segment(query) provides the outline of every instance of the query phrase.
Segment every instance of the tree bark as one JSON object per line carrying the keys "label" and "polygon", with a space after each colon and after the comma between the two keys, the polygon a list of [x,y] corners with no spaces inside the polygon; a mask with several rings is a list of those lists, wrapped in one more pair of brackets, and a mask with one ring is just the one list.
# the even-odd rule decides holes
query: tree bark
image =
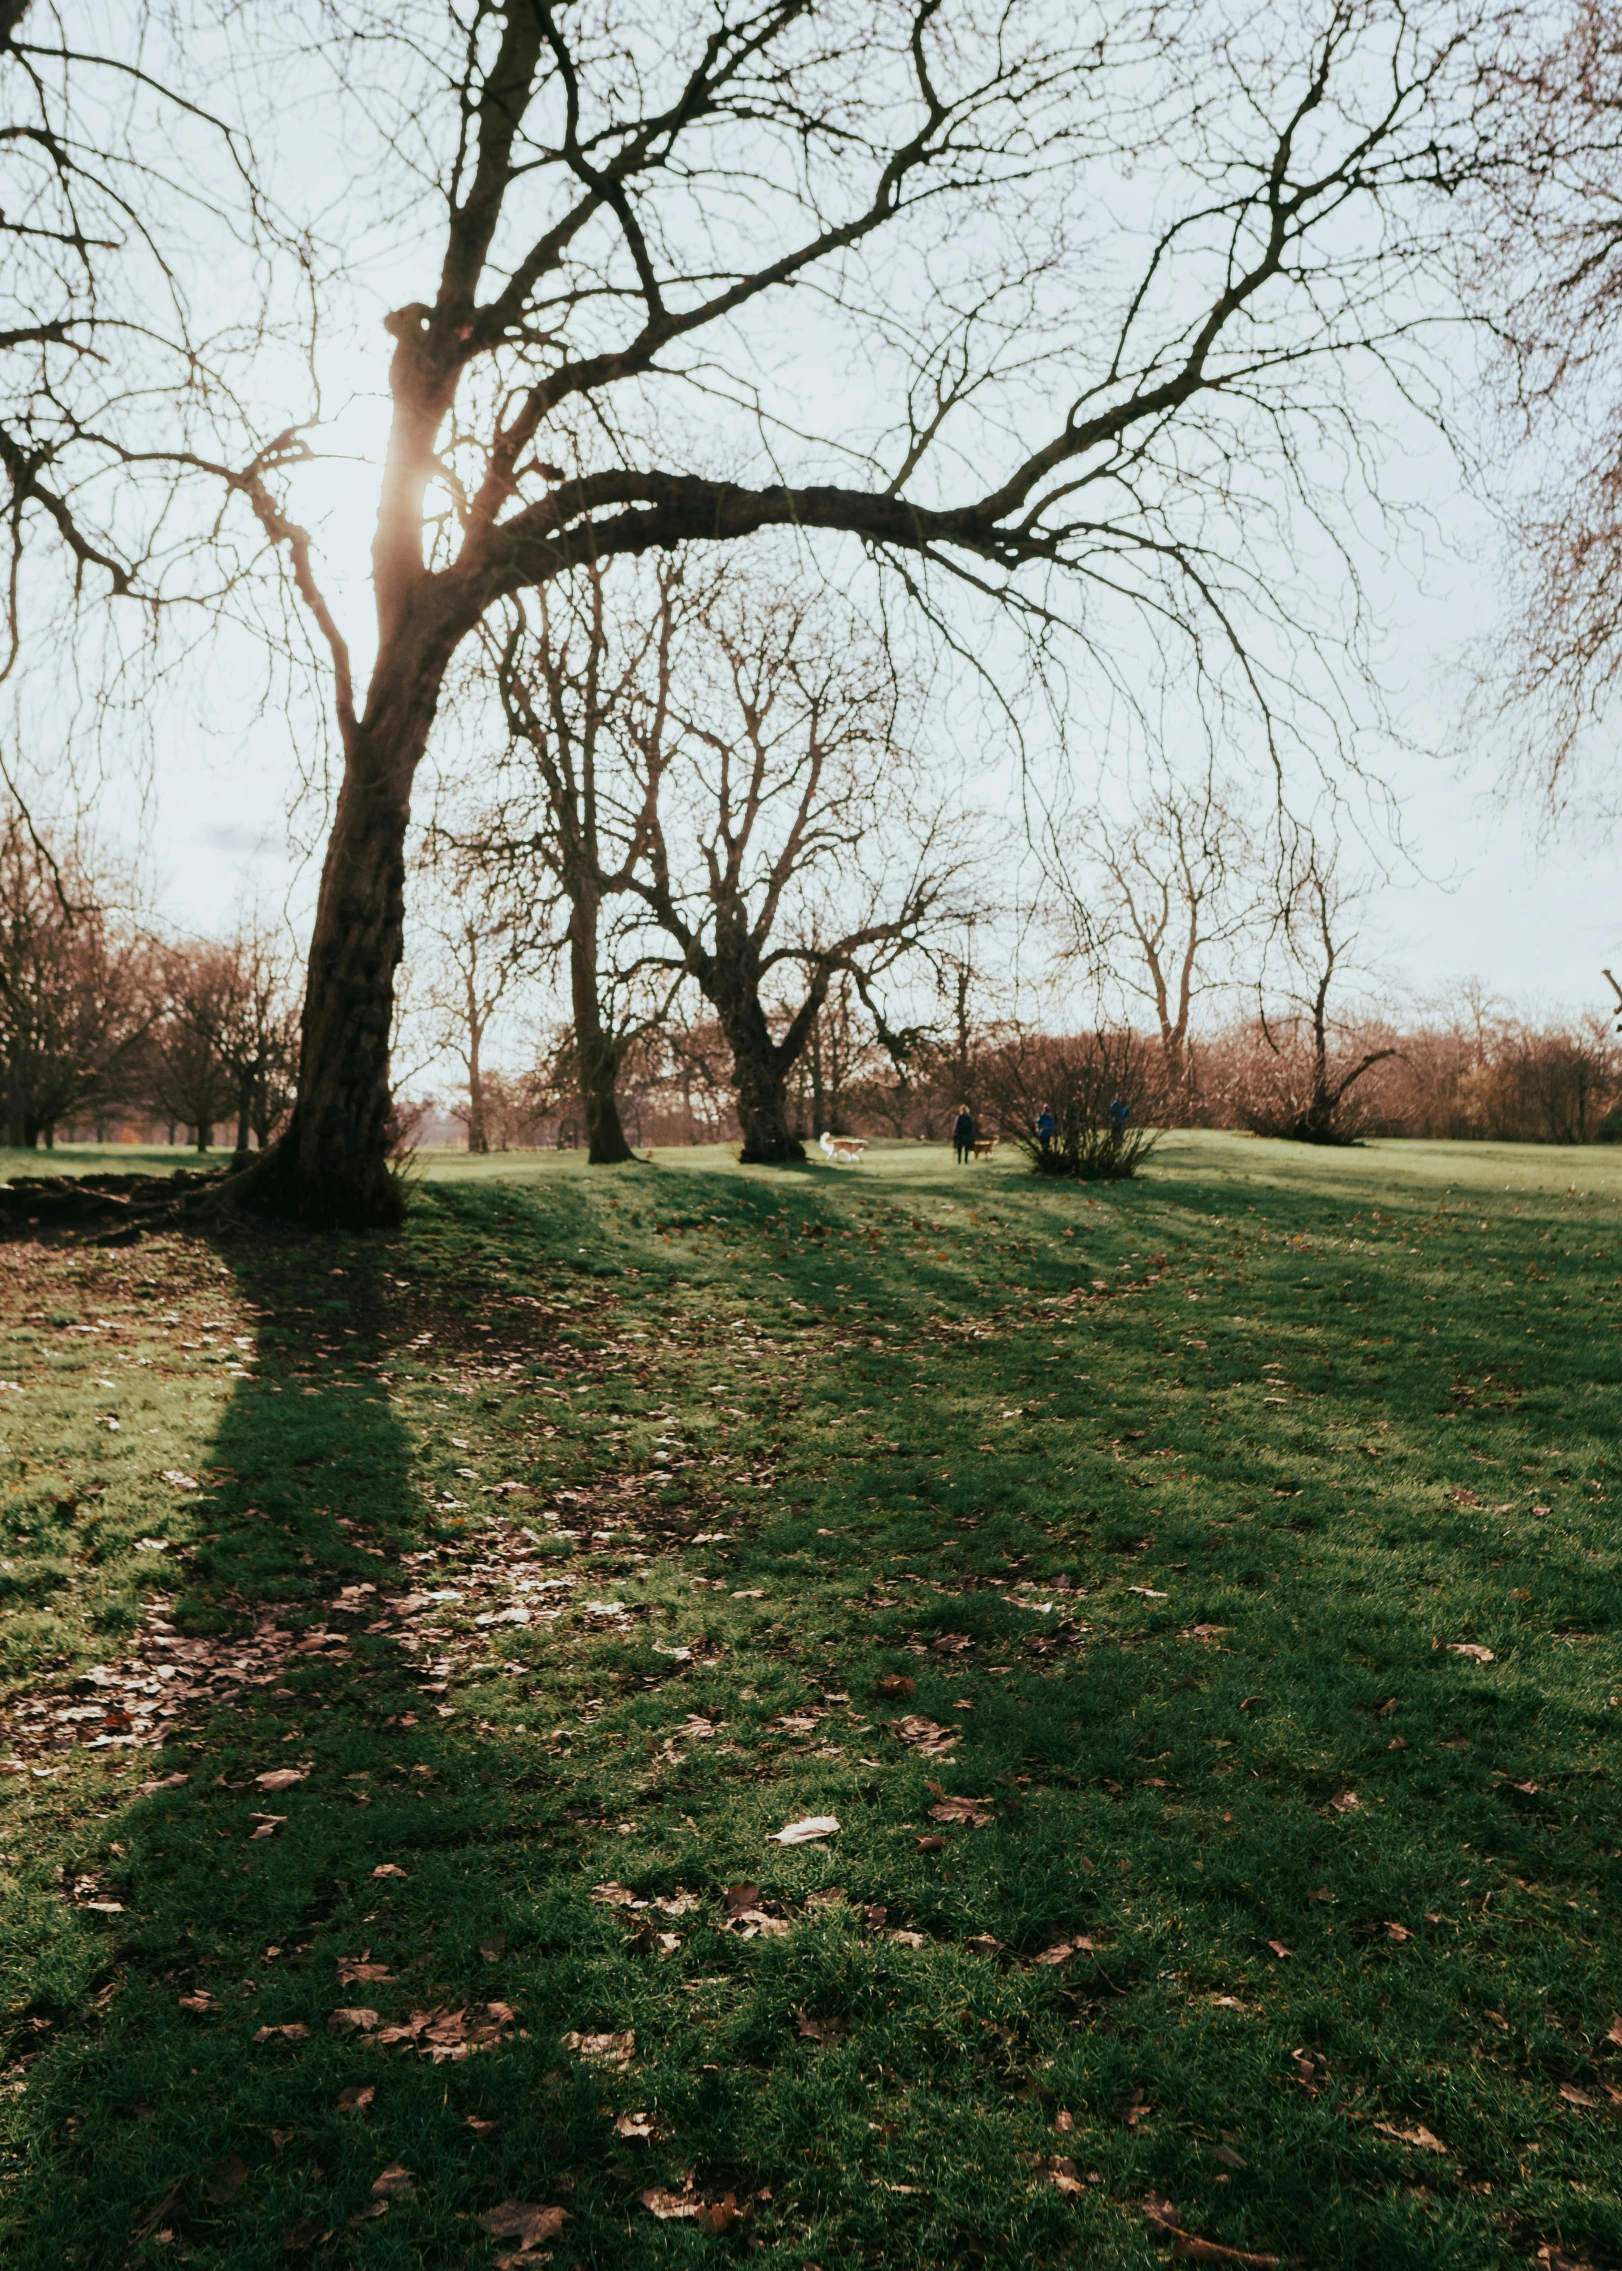
{"label": "tree bark", "polygon": [[576,1059],[587,1132],[589,1164],[622,1164],[634,1156],[623,1130],[616,1093],[620,1050],[603,1028],[598,980],[598,893],[586,883],[572,897],[569,930],[570,977]]}
{"label": "tree bark", "polygon": [[367,713],[353,734],[323,869],[304,1000],[296,1103],[285,1132],[241,1179],[241,1203],[267,1207],[317,1226],[358,1228],[396,1223],[404,1205],[389,1163],[391,1103],[389,1063],[394,983],[403,944],[405,853],[411,786],[432,726],[445,669],[460,629],[418,626],[407,618],[375,667]]}

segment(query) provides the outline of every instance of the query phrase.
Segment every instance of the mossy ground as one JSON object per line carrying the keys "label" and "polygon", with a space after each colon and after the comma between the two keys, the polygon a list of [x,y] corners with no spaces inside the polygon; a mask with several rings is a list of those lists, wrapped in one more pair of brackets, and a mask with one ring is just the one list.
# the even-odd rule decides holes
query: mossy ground
{"label": "mossy ground", "polygon": [[[880,1145],[858,1170],[745,1170],[716,1150],[597,1172],[572,1159],[424,1160],[404,1230],[367,1240],[159,1237],[127,1249],[0,1247],[0,1553],[7,1774],[0,1782],[1,2253],[25,2266],[535,2263],[475,2220],[504,2200],[563,2207],[558,2271],[752,2258],[793,2267],[1159,2263],[1169,2223],[1229,2248],[1319,2267],[1622,2263],[1618,1451],[1622,1163],[1613,1153],[1402,1144],[1326,1156],[1216,1135],[1172,1139],[1138,1184],[1086,1191]],[[723,2232],[640,2204],[651,2189],[744,2210]],[[435,2060],[427,2013],[495,2039]],[[783,1848],[773,1831],[827,1813],[837,1837]],[[724,1889],[745,1883],[764,1922],[730,1926]],[[593,2062],[564,2036],[626,2036]],[[329,2014],[358,2007],[377,2025],[329,2033]]]}

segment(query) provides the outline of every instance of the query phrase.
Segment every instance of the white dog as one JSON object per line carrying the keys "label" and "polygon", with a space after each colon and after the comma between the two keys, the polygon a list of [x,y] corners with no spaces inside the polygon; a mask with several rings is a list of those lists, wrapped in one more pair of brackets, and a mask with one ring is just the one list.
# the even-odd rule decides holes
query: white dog
{"label": "white dog", "polygon": [[824,1131],[820,1138],[820,1147],[833,1164],[848,1165],[857,1164],[866,1147],[865,1140],[845,1137],[835,1137]]}

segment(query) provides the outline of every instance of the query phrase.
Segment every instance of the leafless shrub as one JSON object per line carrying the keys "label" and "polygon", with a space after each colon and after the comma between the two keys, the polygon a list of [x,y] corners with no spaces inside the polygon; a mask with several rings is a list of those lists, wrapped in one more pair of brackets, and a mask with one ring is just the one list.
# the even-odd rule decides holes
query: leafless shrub
{"label": "leafless shrub", "polygon": [[987,1052],[979,1067],[982,1093],[1000,1137],[1022,1153],[1036,1174],[1065,1179],[1110,1180],[1131,1178],[1152,1152],[1171,1097],[1164,1056],[1159,1044],[1127,1029],[1101,1030],[1072,1037],[1019,1032]]}

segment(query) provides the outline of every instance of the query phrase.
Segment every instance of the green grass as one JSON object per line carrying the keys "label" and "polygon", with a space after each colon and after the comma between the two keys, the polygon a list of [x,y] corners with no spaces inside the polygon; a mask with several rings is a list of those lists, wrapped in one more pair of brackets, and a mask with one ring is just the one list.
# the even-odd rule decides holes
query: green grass
{"label": "green grass", "polygon": [[[744,1170],[716,1150],[593,1172],[576,1157],[423,1158],[405,1229],[373,1240],[160,1237],[127,1249],[0,1247],[0,1672],[8,1707],[0,1789],[1,2253],[9,2267],[533,2264],[475,2220],[506,2200],[565,2208],[555,2266],[693,2265],[740,2252],[783,2266],[1152,2265],[1168,2258],[1166,2222],[1225,2247],[1322,2268],[1621,2262],[1617,1467],[1622,1161],[1615,1153],[1393,1143],[1328,1157],[1226,1136],[1185,1136],[1134,1186],[1069,1190],[880,1145],[857,1172]],[[745,2210],[724,2233],[640,2204],[691,2183],[691,2199]],[[840,1820],[829,1842],[782,1848],[771,1833],[813,1813]],[[561,2039],[631,2033],[624,2072]],[[417,2014],[473,2012],[440,2036],[381,2037]],[[958,1738],[930,1756],[895,1730],[910,1715]],[[729,1929],[725,1889],[743,1884],[766,1922]],[[361,2007],[376,2026],[330,2033],[329,2013]]]}

